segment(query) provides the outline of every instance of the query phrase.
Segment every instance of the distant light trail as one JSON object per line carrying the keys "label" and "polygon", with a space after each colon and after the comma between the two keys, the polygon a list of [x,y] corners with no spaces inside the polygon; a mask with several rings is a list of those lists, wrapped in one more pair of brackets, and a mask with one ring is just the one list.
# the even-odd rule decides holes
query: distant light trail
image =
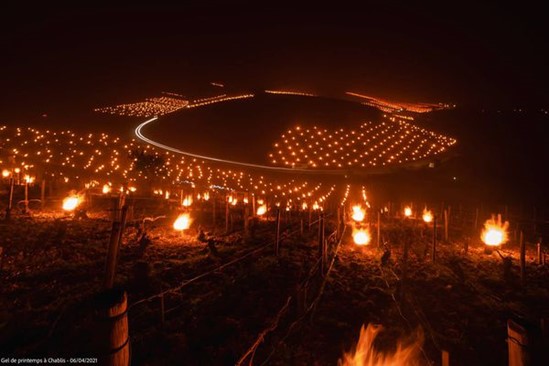
{"label": "distant light trail", "polygon": [[275,171],[288,173],[289,172],[297,173],[330,174],[344,174],[347,172],[339,170],[318,170],[300,169],[277,167],[268,166],[222,159],[201,155],[183,151],[176,148],[165,145],[150,139],[143,135],[141,131],[145,126],[157,120],[159,117],[154,117],[143,122],[136,127],[134,132],[137,137],[143,141],[149,144],[165,150],[184,155],[196,158],[217,162],[253,168],[265,169]]}

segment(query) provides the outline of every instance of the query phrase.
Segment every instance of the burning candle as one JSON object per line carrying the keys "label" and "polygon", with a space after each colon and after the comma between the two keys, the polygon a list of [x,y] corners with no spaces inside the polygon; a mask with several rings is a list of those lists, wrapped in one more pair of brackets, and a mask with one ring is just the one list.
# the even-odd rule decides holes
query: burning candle
{"label": "burning candle", "polygon": [[423,217],[424,222],[429,223],[433,221],[433,216],[431,211],[426,209],[424,209],[422,219]]}
{"label": "burning candle", "polygon": [[355,229],[353,233],[353,239],[355,244],[360,246],[369,244],[371,240],[371,236],[368,230],[366,229]]}
{"label": "burning candle", "polygon": [[489,246],[500,246],[508,241],[508,231],[509,221],[502,224],[501,219],[499,215],[497,221],[493,215],[492,218],[487,220],[484,224],[484,228],[481,234],[481,238],[484,243]]}
{"label": "burning candle", "polygon": [[189,214],[185,213],[178,216],[176,220],[174,221],[173,228],[177,231],[182,231],[187,230],[190,226],[191,220]]}

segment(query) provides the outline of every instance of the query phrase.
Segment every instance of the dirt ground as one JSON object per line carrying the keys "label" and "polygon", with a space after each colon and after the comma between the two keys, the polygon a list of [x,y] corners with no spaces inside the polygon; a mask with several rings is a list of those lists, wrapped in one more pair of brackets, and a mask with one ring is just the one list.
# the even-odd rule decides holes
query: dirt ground
{"label": "dirt ground", "polygon": [[[530,325],[535,333],[541,318],[549,318],[549,266],[537,266],[534,247],[527,247],[525,283],[520,281],[518,248],[510,245],[488,254],[479,242],[471,241],[466,254],[462,237],[438,243],[436,264],[429,256],[431,237],[416,227],[392,222],[382,226],[385,247],[380,249],[374,245],[358,247],[351,243],[350,230],[343,238],[321,298],[313,312],[288,333],[293,314],[289,312],[274,331],[267,336],[255,353],[254,364],[293,365],[333,365],[356,344],[361,325],[370,323],[383,324],[384,330],[376,345],[390,352],[396,341],[421,329],[425,339],[419,364],[440,364],[440,350],[449,350],[452,365],[505,365],[507,361],[507,319],[518,319]],[[238,227],[231,235],[204,225],[205,235],[215,240],[215,251],[197,239],[197,224],[186,235],[174,232],[169,217],[148,224],[149,243],[144,250],[137,236],[139,219],[128,225],[121,250],[116,283],[127,290],[130,307],[128,314],[133,365],[171,364],[204,365],[234,364],[253,343],[260,332],[269,326],[298,283],[306,277],[318,256],[316,227],[300,236],[297,221],[281,230],[298,233],[283,237],[280,256],[276,257],[271,246],[262,251],[165,296],[165,321],[162,325],[159,297],[131,306],[138,301],[179,285],[184,281],[258,248],[274,239],[274,221],[257,223],[255,237],[244,237]],[[95,301],[104,280],[106,249],[112,223],[103,212],[90,213],[88,219],[74,220],[60,213],[48,212],[27,217],[17,216],[10,221],[0,222],[0,244],[2,248],[0,314],[0,347],[3,356],[78,357],[96,354]],[[502,256],[512,258],[510,271],[504,276]],[[404,243],[407,239],[410,246],[408,260],[404,260]]]}

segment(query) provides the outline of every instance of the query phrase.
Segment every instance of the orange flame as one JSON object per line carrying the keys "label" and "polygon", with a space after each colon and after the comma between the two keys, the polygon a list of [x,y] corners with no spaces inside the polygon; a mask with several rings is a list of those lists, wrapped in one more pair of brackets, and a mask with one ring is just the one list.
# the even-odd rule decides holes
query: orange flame
{"label": "orange flame", "polygon": [[507,220],[503,225],[499,214],[496,221],[494,214],[491,219],[486,220],[484,224],[484,229],[482,230],[481,237],[482,241],[487,245],[492,246],[497,246],[501,245],[505,243],[509,240],[508,235],[508,231],[509,223]]}
{"label": "orange flame", "polygon": [[173,225],[173,228],[178,231],[183,231],[189,228],[191,223],[190,215],[186,213],[178,216]]}
{"label": "orange flame", "polygon": [[68,196],[63,200],[62,209],[66,211],[74,211],[76,208],[81,202],[80,198],[77,196]]}
{"label": "orange flame", "polygon": [[362,222],[364,220],[365,216],[365,211],[360,205],[356,205],[352,207],[353,212],[352,217],[353,220],[358,222]]}
{"label": "orange flame", "polygon": [[264,215],[267,211],[267,206],[264,204],[262,204],[262,205],[258,207],[256,211],[256,215],[260,216]]}
{"label": "orange flame", "polygon": [[391,352],[380,352],[374,346],[375,339],[383,328],[379,325],[368,324],[366,328],[362,326],[359,339],[354,352],[344,353],[343,358],[338,361],[338,366],[397,366],[401,365],[412,366],[417,366],[422,365],[420,357],[423,340],[423,334],[421,330],[418,330],[415,335],[404,341],[400,340],[397,341],[396,349]]}
{"label": "orange flame", "polygon": [[410,217],[412,215],[412,211],[411,207],[405,207],[404,212],[405,217]]}
{"label": "orange flame", "polygon": [[355,244],[358,245],[367,245],[369,244],[371,240],[371,236],[368,229],[354,229],[353,232],[353,239]]}
{"label": "orange flame", "polygon": [[423,217],[424,222],[429,223],[433,221],[433,215],[431,211],[426,209],[424,209],[422,219]]}

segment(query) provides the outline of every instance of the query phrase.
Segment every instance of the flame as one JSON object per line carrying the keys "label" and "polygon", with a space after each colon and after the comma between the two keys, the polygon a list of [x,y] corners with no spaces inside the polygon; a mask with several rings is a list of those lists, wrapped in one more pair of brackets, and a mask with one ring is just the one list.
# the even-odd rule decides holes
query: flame
{"label": "flame", "polygon": [[422,219],[423,217],[424,222],[429,223],[433,221],[433,216],[431,211],[426,209],[424,209]]}
{"label": "flame", "polygon": [[494,215],[484,223],[484,228],[481,234],[481,238],[483,242],[487,245],[492,246],[498,246],[507,242],[509,238],[508,237],[508,232],[509,222],[507,221],[502,224],[501,215],[498,215],[497,221]]}
{"label": "flame", "polygon": [[234,206],[238,203],[238,199],[237,198],[233,198],[232,201],[228,201],[230,202],[232,206]]}
{"label": "flame", "polygon": [[364,220],[365,216],[365,211],[360,205],[356,205],[352,207],[353,212],[352,217],[353,220],[358,222],[362,222]]}
{"label": "flame", "polygon": [[371,236],[368,229],[357,229],[353,230],[353,239],[355,244],[358,245],[367,245],[369,244],[371,240]]}
{"label": "flame", "polygon": [[208,201],[210,199],[210,195],[209,192],[205,192],[203,195],[203,200]]}
{"label": "flame", "polygon": [[302,205],[302,210],[306,210],[307,208],[308,207],[306,202],[303,202]]}
{"label": "flame", "polygon": [[244,199],[243,197],[243,202],[244,204],[248,204],[249,202],[248,198],[246,196]]}
{"label": "flame", "polygon": [[28,175],[26,175],[25,174],[24,179],[27,184],[33,183],[35,178]]}
{"label": "flame", "polygon": [[312,207],[314,211],[315,209],[315,211],[320,209],[320,207],[318,203],[319,202],[314,202],[313,206]]}
{"label": "flame", "polygon": [[364,324],[361,329],[359,339],[354,352],[344,353],[343,358],[338,361],[338,366],[398,366],[402,365],[411,366],[416,366],[423,365],[420,358],[423,342],[423,332],[419,330],[407,340],[397,340],[396,349],[385,353],[379,351],[373,346],[376,338],[383,328],[381,325],[368,324],[365,329]]}
{"label": "flame", "polygon": [[265,204],[264,204],[260,206],[259,206],[256,211],[256,213],[258,216],[262,216],[263,215],[267,212],[267,208]]}
{"label": "flame", "polygon": [[111,192],[111,186],[108,184],[104,184],[102,188],[102,192],[103,194],[107,194]]}
{"label": "flame", "polygon": [[405,207],[404,212],[405,217],[410,217],[412,215],[412,211],[411,207],[407,207],[409,206]]}
{"label": "flame", "polygon": [[76,209],[76,208],[80,203],[80,198],[77,196],[68,196],[63,200],[62,209],[66,211],[72,211]]}
{"label": "flame", "polygon": [[192,205],[193,201],[193,199],[191,195],[188,195],[183,199],[182,204],[185,207],[190,207]]}
{"label": "flame", "polygon": [[10,171],[6,169],[5,168],[2,172],[2,176],[5,178],[9,177],[10,173]]}
{"label": "flame", "polygon": [[173,228],[178,231],[182,231],[187,230],[190,226],[191,222],[190,215],[186,213],[178,216],[173,225]]}

